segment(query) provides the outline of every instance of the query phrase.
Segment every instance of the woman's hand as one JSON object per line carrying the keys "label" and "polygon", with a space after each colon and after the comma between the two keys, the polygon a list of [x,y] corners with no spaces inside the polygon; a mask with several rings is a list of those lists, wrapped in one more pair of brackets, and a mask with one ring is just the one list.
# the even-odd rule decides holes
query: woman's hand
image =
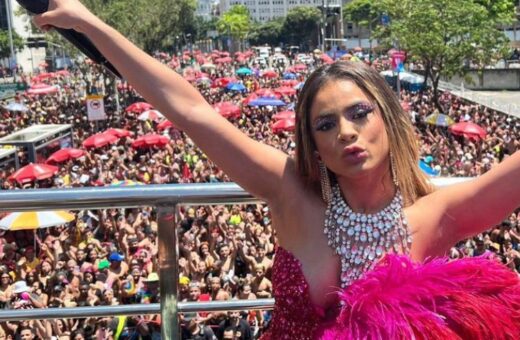
{"label": "woman's hand", "polygon": [[83,24],[97,19],[95,15],[90,12],[80,1],[74,0],[49,0],[49,4],[48,11],[42,14],[34,16],[33,20],[36,25],[44,31],[47,31],[54,27],[69,29],[73,29],[81,33]]}

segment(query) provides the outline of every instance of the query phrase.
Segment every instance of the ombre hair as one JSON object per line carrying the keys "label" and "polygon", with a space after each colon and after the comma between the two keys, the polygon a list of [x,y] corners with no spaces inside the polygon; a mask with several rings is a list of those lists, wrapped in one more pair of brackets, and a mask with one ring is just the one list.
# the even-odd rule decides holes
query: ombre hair
{"label": "ombre hair", "polygon": [[308,185],[319,193],[320,187],[320,175],[317,160],[313,153],[317,151],[311,128],[311,108],[318,92],[330,81],[346,80],[355,83],[372,101],[376,103],[383,119],[389,142],[389,149],[393,156],[398,183],[405,202],[405,206],[411,205],[418,199],[432,192],[434,188],[428,180],[426,175],[419,169],[419,148],[409,115],[404,112],[396,95],[383,78],[376,70],[360,62],[339,61],[329,65],[324,65],[313,72],[306,82],[299,97],[296,109],[296,162],[298,171]]}

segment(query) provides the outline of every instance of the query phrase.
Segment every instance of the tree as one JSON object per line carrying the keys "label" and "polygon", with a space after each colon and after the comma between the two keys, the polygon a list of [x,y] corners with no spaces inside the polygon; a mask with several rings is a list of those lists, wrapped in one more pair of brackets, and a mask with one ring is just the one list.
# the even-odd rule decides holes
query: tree
{"label": "tree", "polygon": [[249,11],[245,5],[233,5],[228,11],[224,13],[218,21],[217,26],[218,32],[222,35],[232,36],[231,37],[240,41],[244,40],[247,36],[251,29],[251,21]]}
{"label": "tree", "polygon": [[[9,58],[11,55],[9,36],[8,30],[0,30],[0,58]],[[21,38],[13,29],[12,33],[13,39],[13,47],[15,51],[19,51],[23,49],[24,45],[24,43],[23,38]]]}
{"label": "tree", "polygon": [[275,46],[279,44],[284,41],[284,37],[282,33],[284,26],[285,17],[279,17],[272,20],[254,26],[249,37],[249,41],[254,45],[261,45],[266,44]]}
{"label": "tree", "polygon": [[[503,56],[508,46],[508,39],[498,27],[512,22],[514,18],[514,11],[510,1],[502,0],[497,1],[451,0],[376,0],[375,2],[379,9],[389,15],[391,20],[389,26],[380,26],[377,34],[381,42],[388,45],[394,45],[420,61],[424,65],[426,76],[431,79],[434,93],[434,102],[439,110],[444,111],[438,101],[438,87],[441,77],[449,78],[455,75],[464,75],[467,71],[467,65],[471,64],[482,67]],[[489,6],[482,5],[485,1]]]}
{"label": "tree", "polygon": [[196,7],[196,0],[135,0],[131,1],[121,0],[84,0],[85,5],[101,18],[135,43],[149,53],[158,50],[171,49],[175,36],[181,33],[187,26],[193,18]]}
{"label": "tree", "polygon": [[[343,12],[344,18],[348,21],[354,22],[358,27],[367,27],[370,32],[370,41],[371,43],[372,30],[379,17],[381,13],[374,2],[370,0],[358,0],[347,3],[343,8]],[[359,46],[361,46],[361,37],[359,34],[358,38],[359,42]]]}
{"label": "tree", "polygon": [[317,36],[318,30],[318,24],[321,18],[321,13],[318,8],[310,6],[297,6],[288,11],[283,28],[283,34],[290,44],[299,45],[308,41],[310,37]]}

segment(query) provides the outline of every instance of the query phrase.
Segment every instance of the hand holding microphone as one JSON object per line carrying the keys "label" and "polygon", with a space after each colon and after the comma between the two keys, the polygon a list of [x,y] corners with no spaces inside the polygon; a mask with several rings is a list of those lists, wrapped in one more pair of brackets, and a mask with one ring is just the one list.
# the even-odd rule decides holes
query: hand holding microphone
{"label": "hand holding microphone", "polygon": [[[80,50],[84,54],[89,58],[95,62],[102,65],[117,77],[121,78],[120,74],[114,66],[107,60],[87,37],[79,31],[79,24],[84,17],[89,15],[95,17],[92,13],[78,1],[72,0],[16,0],[20,5],[28,11],[36,15],[34,19],[35,24],[46,31],[53,27],[61,35]],[[53,25],[48,24],[52,21]]]}

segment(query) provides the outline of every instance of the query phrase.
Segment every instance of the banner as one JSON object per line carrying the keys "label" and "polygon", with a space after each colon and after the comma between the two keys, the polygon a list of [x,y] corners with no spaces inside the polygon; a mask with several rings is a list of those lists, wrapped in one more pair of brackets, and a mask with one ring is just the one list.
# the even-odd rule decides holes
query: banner
{"label": "banner", "polygon": [[105,120],[107,118],[106,115],[104,108],[103,96],[101,95],[89,95],[86,102],[87,106],[88,118],[89,121],[101,120]]}
{"label": "banner", "polygon": [[395,51],[391,56],[391,61],[393,70],[396,71],[401,72],[403,69],[403,65],[406,58],[406,54],[404,52],[400,51]]}

